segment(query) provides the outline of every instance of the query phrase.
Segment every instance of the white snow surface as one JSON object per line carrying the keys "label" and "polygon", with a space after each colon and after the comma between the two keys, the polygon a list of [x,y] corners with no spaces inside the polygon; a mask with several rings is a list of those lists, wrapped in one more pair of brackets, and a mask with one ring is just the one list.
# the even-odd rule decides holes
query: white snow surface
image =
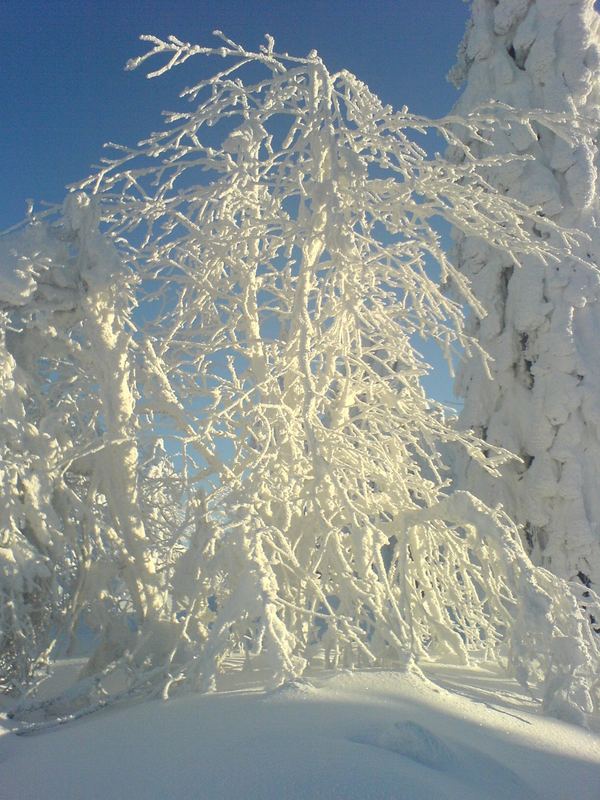
{"label": "white snow surface", "polygon": [[[266,693],[255,683],[233,672],[217,693],[188,695],[164,703],[159,701],[105,711],[42,734],[17,738],[6,727],[0,731],[0,762],[3,766],[0,793],[1,800],[164,800],[240,798],[247,800],[333,799],[338,800],[507,800],[596,800],[600,795],[600,735],[537,715],[531,701],[511,682],[485,670],[467,671],[454,667],[434,667],[430,673],[431,683],[412,675],[385,671],[328,673]],[[592,719],[590,725],[600,731],[600,720]]]}

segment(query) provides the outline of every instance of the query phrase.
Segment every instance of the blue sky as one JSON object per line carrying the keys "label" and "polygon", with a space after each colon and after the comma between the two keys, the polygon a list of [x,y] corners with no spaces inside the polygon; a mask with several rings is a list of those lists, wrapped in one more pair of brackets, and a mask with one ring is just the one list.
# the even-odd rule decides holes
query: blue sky
{"label": "blue sky", "polygon": [[[215,27],[251,48],[259,46],[266,32],[275,36],[277,49],[303,55],[316,48],[331,70],[347,68],[367,83],[385,101],[430,116],[441,116],[451,109],[458,93],[445,79],[463,34],[469,8],[460,0],[305,0],[270,2],[263,0],[81,0],[1,0],[0,9],[0,105],[2,109],[0,161],[3,189],[0,193],[0,231],[18,222],[24,216],[27,200],[61,202],[65,185],[83,178],[102,155],[102,144],[109,140],[129,145],[161,126],[160,110],[177,108],[177,92],[192,78],[195,68],[192,60],[189,72],[182,71],[148,82],[143,71],[123,72],[126,59],[146,50],[138,38],[143,32],[164,36],[172,33],[187,41],[208,43]],[[438,368],[429,388],[441,399],[450,399],[452,390],[443,369]]]}

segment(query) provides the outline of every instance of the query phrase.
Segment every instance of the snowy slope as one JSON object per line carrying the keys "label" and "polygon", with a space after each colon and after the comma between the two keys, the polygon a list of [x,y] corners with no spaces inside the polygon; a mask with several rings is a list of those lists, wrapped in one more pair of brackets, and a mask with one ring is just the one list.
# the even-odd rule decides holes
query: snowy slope
{"label": "snowy slope", "polygon": [[536,714],[532,703],[521,695],[515,685],[485,671],[466,673],[455,668],[438,668],[434,676],[437,686],[394,672],[339,673],[265,693],[245,681],[216,694],[187,696],[166,703],[156,702],[102,713],[44,734],[19,738],[6,731],[0,738],[0,799],[5,800],[164,800],[239,798],[245,800],[284,800],[316,798],[342,800],[430,800],[526,800],[596,800],[600,795],[600,736]]}

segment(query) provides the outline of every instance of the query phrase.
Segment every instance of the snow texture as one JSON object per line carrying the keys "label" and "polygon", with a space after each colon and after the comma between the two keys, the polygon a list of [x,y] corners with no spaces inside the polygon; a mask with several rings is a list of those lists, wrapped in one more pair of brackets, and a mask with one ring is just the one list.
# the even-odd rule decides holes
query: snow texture
{"label": "snow texture", "polygon": [[[600,96],[599,71],[600,19],[591,0],[475,0],[470,21],[452,77],[466,84],[455,111],[465,115],[492,101],[509,104],[519,111],[533,112],[533,124],[493,133],[488,143],[465,139],[476,158],[491,152],[531,157],[529,161],[516,161],[506,169],[490,170],[488,180],[503,193],[539,207],[539,216],[582,231],[588,236],[575,251],[576,256],[546,261],[535,257],[517,258],[489,247],[484,241],[456,232],[456,248],[459,265],[487,315],[471,314],[470,331],[492,357],[492,381],[478,360],[469,357],[455,386],[465,402],[460,422],[493,445],[503,446],[520,458],[502,467],[502,479],[490,478],[473,462],[460,457],[457,482],[491,504],[501,501],[509,515],[523,527],[524,539],[534,561],[562,577],[596,587],[600,584],[600,281],[600,208],[598,196],[598,143]],[[563,116],[570,132],[534,119],[541,109]],[[546,236],[536,223],[531,228],[534,235]]]}
{"label": "snow texture", "polygon": [[225,692],[107,711],[50,733],[24,737],[0,734],[0,759],[5,767],[0,795],[11,800],[88,800],[166,800],[217,800],[311,800],[316,797],[325,800],[479,800],[596,800],[600,793],[600,736],[535,714],[531,702],[514,684],[494,672],[439,668],[429,674],[435,684],[378,671],[311,676],[309,682],[266,693],[255,685],[260,676],[233,672]]}

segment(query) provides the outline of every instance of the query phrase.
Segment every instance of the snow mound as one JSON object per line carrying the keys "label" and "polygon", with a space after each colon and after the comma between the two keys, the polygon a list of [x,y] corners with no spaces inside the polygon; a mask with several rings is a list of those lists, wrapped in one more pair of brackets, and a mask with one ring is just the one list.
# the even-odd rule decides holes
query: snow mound
{"label": "snow mound", "polygon": [[409,675],[381,671],[309,676],[311,685],[300,682],[266,694],[239,672],[221,692],[175,698],[165,704],[158,701],[119,709],[113,708],[43,734],[19,738],[6,731],[0,737],[0,761],[5,767],[0,788],[1,800],[138,800],[240,800],[508,800],[596,800],[600,795],[600,737],[560,721],[537,716],[517,685],[491,672],[451,668],[433,670],[429,676],[443,689]]}
{"label": "snow mound", "polygon": [[473,748],[464,746],[460,747],[453,746],[443,737],[437,735],[424,726],[411,720],[403,720],[384,727],[376,727],[354,738],[354,742],[379,748],[394,753],[467,784],[474,778],[473,788],[476,789],[482,775],[485,775],[490,797],[495,795],[493,787],[502,787],[502,791],[514,799],[533,800],[536,796],[528,785],[522,781],[509,769],[498,761]]}

